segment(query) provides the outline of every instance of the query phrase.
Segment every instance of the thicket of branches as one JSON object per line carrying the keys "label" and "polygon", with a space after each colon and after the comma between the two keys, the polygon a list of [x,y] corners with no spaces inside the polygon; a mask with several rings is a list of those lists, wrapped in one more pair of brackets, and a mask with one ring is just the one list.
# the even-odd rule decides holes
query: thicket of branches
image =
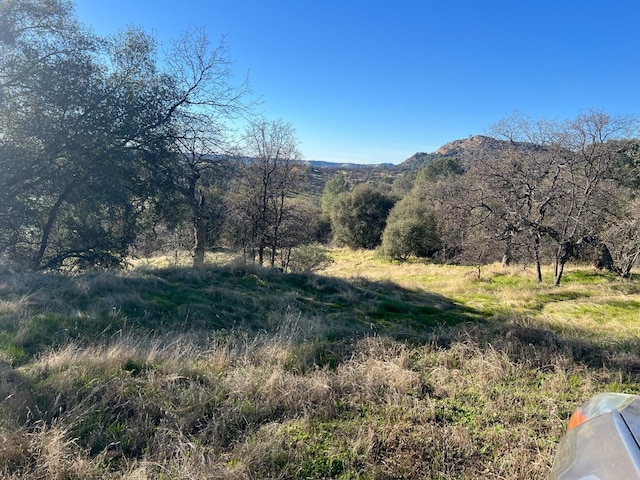
{"label": "thicket of branches", "polygon": [[411,254],[423,256],[415,245],[416,228],[428,228],[441,242],[437,255],[443,260],[477,263],[500,261],[506,264],[515,261],[535,264],[541,282],[541,263],[552,263],[554,267],[554,284],[560,284],[566,263],[570,260],[591,260],[598,266],[628,277],[640,252],[639,219],[637,192],[639,162],[638,119],[630,116],[613,116],[600,111],[591,111],[565,122],[533,120],[518,114],[503,119],[493,127],[493,133],[501,142],[495,142],[491,156],[461,169],[455,158],[441,158],[427,165],[418,176],[409,195],[427,212],[434,212],[435,223],[408,212],[403,221],[412,223],[413,231],[404,225],[405,235],[395,235],[394,243],[386,249],[399,258]]}

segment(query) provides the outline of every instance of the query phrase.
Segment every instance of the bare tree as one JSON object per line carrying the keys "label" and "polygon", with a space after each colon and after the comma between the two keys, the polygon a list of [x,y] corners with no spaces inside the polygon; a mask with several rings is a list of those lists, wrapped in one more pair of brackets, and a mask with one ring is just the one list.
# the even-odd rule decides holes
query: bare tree
{"label": "bare tree", "polygon": [[215,200],[207,193],[225,173],[231,148],[228,121],[249,114],[252,106],[247,100],[250,90],[247,79],[236,85],[232,84],[231,61],[228,54],[228,49],[223,36],[217,45],[212,47],[208,37],[202,29],[190,28],[182,37],[175,41],[167,59],[168,69],[177,86],[179,94],[171,108],[177,120],[174,135],[175,145],[178,151],[177,161],[173,167],[176,175],[175,185],[188,210],[193,234],[193,266],[203,266],[208,233],[212,219],[206,217],[212,206],[206,204]]}
{"label": "bare tree", "polygon": [[[279,252],[280,250],[280,264],[283,271],[288,271],[291,265],[292,254],[299,253],[300,247],[310,245],[317,241],[318,232],[320,228],[321,215],[321,209],[313,201],[308,198],[302,197],[295,197],[290,200],[290,204],[288,210],[288,214],[284,216],[280,231]],[[312,250],[308,248],[307,253]]]}
{"label": "bare tree", "polygon": [[601,111],[592,111],[581,115],[573,121],[568,122],[558,138],[558,144],[571,152],[561,164],[561,180],[563,187],[563,195],[552,205],[553,209],[546,232],[554,241],[556,245],[554,257],[554,285],[560,284],[565,264],[582,244],[593,241],[599,233],[600,220],[607,210],[610,200],[609,193],[614,187],[610,173],[616,159],[616,152],[609,143],[614,140],[627,138],[637,131],[637,118],[629,116],[611,116]]}
{"label": "bare tree", "polygon": [[231,203],[234,212],[230,223],[233,240],[242,246],[249,255],[262,266],[267,260],[271,267],[275,267],[277,252],[288,244],[285,240],[286,231],[283,227],[288,223],[294,213],[295,204],[291,200],[301,191],[303,166],[299,160],[301,156],[293,126],[280,120],[270,121],[260,119],[248,125],[243,140],[245,157],[234,190]]}
{"label": "bare tree", "polygon": [[492,158],[474,165],[467,174],[467,180],[471,187],[472,194],[468,198],[475,206],[477,222],[487,231],[494,250],[502,249],[501,259],[504,265],[510,263],[517,252],[529,252],[536,266],[538,281],[542,281],[540,250],[546,227],[550,204],[559,197],[561,189],[559,184],[562,152],[552,145],[546,144],[543,137],[535,135],[530,131],[525,131],[526,138],[510,138],[495,152]]}
{"label": "bare tree", "polygon": [[488,181],[488,188],[492,193],[491,197],[500,207],[492,208],[489,203],[485,204],[486,209],[497,215],[506,231],[527,232],[535,255],[539,281],[541,280],[540,261],[540,245],[543,240],[549,240],[553,243],[554,285],[560,284],[566,263],[587,243],[593,242],[598,235],[600,220],[607,209],[612,180],[610,174],[617,153],[610,145],[611,140],[630,137],[637,125],[635,117],[623,116],[613,117],[601,111],[591,111],[578,116],[575,120],[563,122],[533,121],[522,116],[508,117],[494,126],[494,132],[509,141],[509,147],[498,156],[493,163],[480,167],[482,178]]}

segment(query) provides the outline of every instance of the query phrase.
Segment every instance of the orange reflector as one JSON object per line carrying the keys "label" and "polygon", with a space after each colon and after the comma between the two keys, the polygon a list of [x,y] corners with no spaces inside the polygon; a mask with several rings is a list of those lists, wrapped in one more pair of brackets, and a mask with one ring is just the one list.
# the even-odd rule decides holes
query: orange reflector
{"label": "orange reflector", "polygon": [[588,418],[583,412],[581,409],[576,409],[572,415],[570,419],[568,427],[568,431],[569,431],[575,428],[583,423],[588,420]]}

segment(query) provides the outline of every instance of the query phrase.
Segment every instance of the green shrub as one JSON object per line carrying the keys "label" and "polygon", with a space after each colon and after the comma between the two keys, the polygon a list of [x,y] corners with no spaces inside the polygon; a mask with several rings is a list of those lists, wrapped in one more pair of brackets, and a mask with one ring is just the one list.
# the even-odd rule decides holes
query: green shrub
{"label": "green shrub", "polygon": [[335,201],[331,215],[332,226],[334,230],[334,241],[339,245],[343,245],[353,248],[373,249],[380,245],[381,237],[385,227],[388,215],[394,204],[393,199],[371,184],[359,184],[352,191],[340,194]]}
{"label": "green shrub", "polygon": [[409,195],[396,204],[390,213],[382,237],[382,250],[385,255],[398,260],[405,260],[411,256],[422,257],[430,257],[440,248],[441,243],[437,230],[436,222],[433,212],[421,202],[417,195]]}

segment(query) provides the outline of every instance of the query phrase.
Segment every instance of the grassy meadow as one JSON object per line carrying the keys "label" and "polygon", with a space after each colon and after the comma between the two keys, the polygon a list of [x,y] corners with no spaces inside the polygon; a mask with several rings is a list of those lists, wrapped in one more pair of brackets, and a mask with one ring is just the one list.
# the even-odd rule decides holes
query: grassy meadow
{"label": "grassy meadow", "polygon": [[126,272],[60,276],[0,270],[0,475],[6,479],[294,479],[545,478],[572,409],[595,393],[605,391],[640,393],[640,278],[625,280],[582,266],[569,266],[563,286],[553,288],[551,272],[545,272],[549,282],[538,285],[533,267],[492,265],[479,268],[411,262],[400,264],[377,257],[374,252],[331,251],[333,262],[323,271],[312,274],[285,274],[242,264],[228,254],[211,256],[205,269],[186,268],[178,258],[141,261]]}

